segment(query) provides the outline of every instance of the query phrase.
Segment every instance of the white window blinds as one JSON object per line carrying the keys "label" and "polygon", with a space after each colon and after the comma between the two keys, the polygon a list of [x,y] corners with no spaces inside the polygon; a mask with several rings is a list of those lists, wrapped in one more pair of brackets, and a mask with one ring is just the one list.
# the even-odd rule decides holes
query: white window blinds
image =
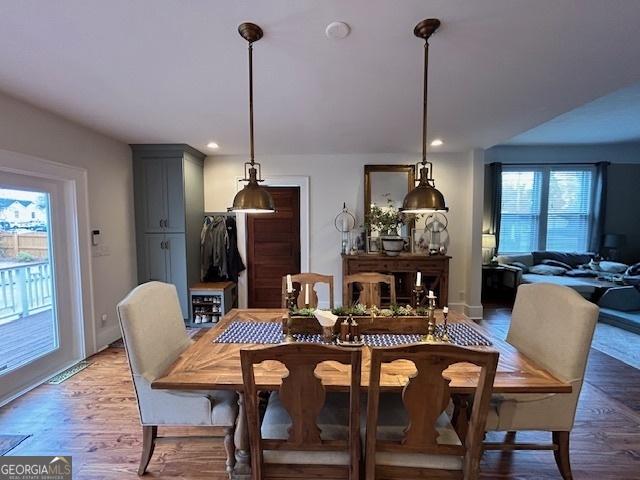
{"label": "white window blinds", "polygon": [[582,252],[587,251],[592,220],[593,184],[593,169],[589,167],[562,167],[558,166],[530,167],[506,167],[502,174],[502,192],[500,238],[499,251],[503,253],[523,253],[538,250],[550,250],[570,252]]}
{"label": "white window blinds", "polygon": [[541,190],[542,176],[540,171],[502,171],[502,195],[500,236],[499,247],[500,251],[512,253],[521,252],[530,252],[537,249],[539,232]]}
{"label": "white window blinds", "polygon": [[585,252],[588,248],[589,234],[591,219],[592,171],[583,171],[568,170],[566,171],[551,171],[549,179],[549,194],[547,227],[546,250],[552,250],[570,252]]}

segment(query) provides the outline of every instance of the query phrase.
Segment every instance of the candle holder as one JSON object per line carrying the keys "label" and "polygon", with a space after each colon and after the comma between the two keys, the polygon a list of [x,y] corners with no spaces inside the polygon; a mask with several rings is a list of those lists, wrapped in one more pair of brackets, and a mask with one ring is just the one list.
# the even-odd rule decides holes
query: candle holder
{"label": "candle holder", "polygon": [[412,291],[413,297],[413,305],[416,309],[420,307],[422,303],[424,292],[424,287],[420,285],[415,285]]}
{"label": "candle holder", "polygon": [[282,320],[283,340],[284,343],[291,343],[295,342],[295,339],[291,333],[292,323],[292,317],[288,314],[283,316]]}
{"label": "candle holder", "polygon": [[443,322],[443,330],[441,336],[441,340],[442,342],[451,343],[451,340],[448,334],[448,312],[443,312],[444,321]]}
{"label": "candle holder", "polygon": [[436,337],[436,326],[435,317],[436,297],[431,295],[427,297],[428,301],[428,305],[427,309],[428,315],[427,335],[422,336],[422,341],[426,343],[435,343],[439,340]]}
{"label": "candle holder", "polygon": [[297,304],[295,292],[296,291],[286,292],[286,306],[289,311],[292,312],[297,308]]}

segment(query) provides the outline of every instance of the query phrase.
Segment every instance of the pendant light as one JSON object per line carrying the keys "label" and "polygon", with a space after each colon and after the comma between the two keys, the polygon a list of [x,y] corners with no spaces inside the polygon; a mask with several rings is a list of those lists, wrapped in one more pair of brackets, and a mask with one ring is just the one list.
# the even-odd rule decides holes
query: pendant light
{"label": "pendant light", "polygon": [[249,118],[250,140],[250,161],[244,164],[245,172],[245,176],[241,181],[248,182],[241,191],[237,193],[233,201],[233,206],[228,210],[243,213],[270,213],[275,212],[275,208],[273,199],[270,193],[258,184],[263,181],[261,173],[261,167],[260,163],[255,162],[254,155],[253,107],[253,62],[252,57],[253,47],[253,43],[259,40],[263,35],[263,31],[259,26],[252,23],[242,23],[238,28],[239,33],[249,44]]}
{"label": "pendant light", "polygon": [[419,214],[437,211],[449,211],[446,206],[444,197],[440,191],[435,188],[435,183],[433,177],[433,164],[427,160],[427,103],[428,81],[428,65],[429,37],[437,30],[441,22],[437,19],[426,19],[417,24],[413,31],[416,36],[425,40],[424,51],[423,115],[422,160],[416,164],[416,170],[418,174],[419,184],[405,196],[401,210],[404,213],[412,213]]}

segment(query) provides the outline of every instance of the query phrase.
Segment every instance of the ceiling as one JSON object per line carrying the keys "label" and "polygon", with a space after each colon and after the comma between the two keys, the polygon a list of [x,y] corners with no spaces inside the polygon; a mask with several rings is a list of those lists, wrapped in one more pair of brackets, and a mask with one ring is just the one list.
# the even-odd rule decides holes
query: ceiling
{"label": "ceiling", "polygon": [[561,144],[565,145],[578,144],[593,144],[631,142],[640,141],[640,83],[639,83],[597,99],[551,120],[511,139],[508,144],[520,145]]}
{"label": "ceiling", "polygon": [[[411,33],[415,24],[426,17],[439,17],[444,24],[431,41],[429,138],[441,137],[446,142],[439,150],[451,151],[493,146],[603,95],[640,81],[637,40],[640,36],[640,2],[633,0],[604,1],[510,0],[272,0],[268,1],[212,0],[55,0],[0,1],[0,89],[129,143],[186,142],[207,152],[206,143],[212,140],[220,144],[219,153],[231,154],[248,152],[247,45],[237,32],[238,23],[251,20],[262,26],[266,34],[254,49],[256,153],[287,154],[320,153],[400,153],[421,151],[422,43]],[[348,22],[353,32],[344,40],[330,40],[324,36],[325,25],[336,20]]]}

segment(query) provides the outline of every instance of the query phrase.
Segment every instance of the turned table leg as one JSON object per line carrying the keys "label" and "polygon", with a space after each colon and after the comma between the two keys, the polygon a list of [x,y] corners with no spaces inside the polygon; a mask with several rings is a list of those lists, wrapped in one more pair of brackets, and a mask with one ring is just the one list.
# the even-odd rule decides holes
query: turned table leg
{"label": "turned table leg", "polygon": [[247,425],[246,414],[244,404],[244,397],[242,392],[238,392],[238,415],[234,437],[236,463],[230,478],[234,480],[249,480],[251,477],[251,463]]}

